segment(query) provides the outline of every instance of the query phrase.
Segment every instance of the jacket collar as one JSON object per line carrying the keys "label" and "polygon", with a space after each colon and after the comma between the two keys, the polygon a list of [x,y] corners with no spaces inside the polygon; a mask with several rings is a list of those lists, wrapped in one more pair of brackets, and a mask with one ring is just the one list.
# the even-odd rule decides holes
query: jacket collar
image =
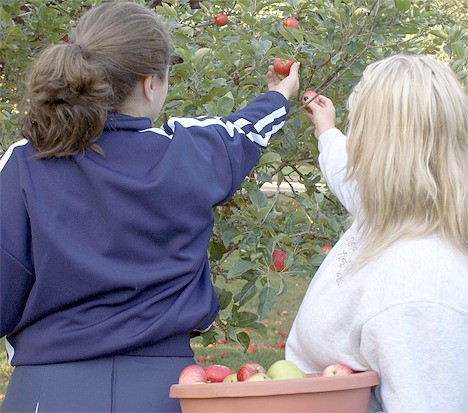
{"label": "jacket collar", "polygon": [[108,115],[105,123],[104,130],[112,131],[113,130],[133,130],[135,131],[147,129],[152,127],[152,123],[150,118],[144,117],[133,117],[128,115],[116,113],[112,113]]}

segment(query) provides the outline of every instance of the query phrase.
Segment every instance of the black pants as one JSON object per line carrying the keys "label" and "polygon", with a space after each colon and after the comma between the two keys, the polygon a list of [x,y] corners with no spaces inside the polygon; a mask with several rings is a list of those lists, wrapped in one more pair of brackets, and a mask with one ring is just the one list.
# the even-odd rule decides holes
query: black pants
{"label": "black pants", "polygon": [[178,377],[182,369],[188,365],[195,364],[192,357],[117,356],[95,360],[45,365],[16,367],[12,374],[3,404],[1,408],[1,413],[14,412],[30,412],[34,413],[57,412],[74,412],[78,413],[91,412],[101,413],[108,412],[180,412],[179,400],[169,398],[170,386],[178,381]]}

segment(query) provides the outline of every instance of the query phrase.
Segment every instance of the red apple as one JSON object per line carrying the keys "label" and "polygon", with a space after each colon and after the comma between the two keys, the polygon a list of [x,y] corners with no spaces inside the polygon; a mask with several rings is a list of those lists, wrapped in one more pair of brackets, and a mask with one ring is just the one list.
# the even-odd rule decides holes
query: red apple
{"label": "red apple", "polygon": [[[318,95],[315,91],[311,90],[307,90],[302,96],[302,100],[304,104],[305,103],[310,100],[314,99],[315,103],[317,103],[316,95],[317,97]],[[308,106],[306,106],[306,110],[311,113],[312,113],[312,109]]]}
{"label": "red apple", "polygon": [[228,24],[228,16],[224,13],[218,13],[214,18],[214,24],[220,27],[224,26]]}
{"label": "red apple", "polygon": [[287,254],[287,253],[283,251],[276,250],[272,252],[273,264],[269,266],[271,270],[274,271],[280,272],[284,270],[285,266],[285,261]]}
{"label": "red apple", "polygon": [[286,344],[287,343],[283,340],[278,340],[277,343],[277,348],[281,349],[285,348]]}
{"label": "red apple", "polygon": [[351,374],[353,373],[352,369],[347,366],[343,364],[336,363],[328,366],[322,371],[322,375],[325,376],[338,376]]}
{"label": "red apple", "polygon": [[237,377],[238,381],[244,381],[255,374],[260,373],[266,374],[266,371],[264,367],[259,364],[254,362],[249,362],[251,363],[246,363],[241,366],[238,370],[237,373]]}
{"label": "red apple", "polygon": [[273,62],[273,67],[276,73],[283,76],[288,76],[290,72],[290,69],[294,62],[290,60],[286,59],[279,58],[275,58]]}
{"label": "red apple", "polygon": [[207,377],[205,371],[201,366],[195,365],[189,365],[182,370],[179,376],[178,384],[190,384],[203,382],[207,382]]}
{"label": "red apple", "polygon": [[207,379],[207,381],[214,383],[222,382],[227,376],[234,373],[234,371],[229,368],[229,367],[221,365],[209,365],[205,367],[205,371]]}
{"label": "red apple", "polygon": [[330,251],[332,248],[332,246],[330,245],[325,245],[321,248],[322,252],[326,253],[330,252]]}
{"label": "red apple", "polygon": [[288,17],[283,20],[283,27],[285,28],[290,27],[295,28],[299,28],[300,26],[299,22],[296,18],[292,17]]}

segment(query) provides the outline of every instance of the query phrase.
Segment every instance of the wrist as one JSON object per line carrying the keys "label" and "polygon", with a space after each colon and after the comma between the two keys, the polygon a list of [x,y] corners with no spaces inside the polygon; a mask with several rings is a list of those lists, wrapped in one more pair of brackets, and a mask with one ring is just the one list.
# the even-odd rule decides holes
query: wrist
{"label": "wrist", "polygon": [[318,139],[324,132],[325,132],[330,129],[332,129],[336,128],[335,124],[333,123],[329,123],[321,125],[316,125],[316,135]]}

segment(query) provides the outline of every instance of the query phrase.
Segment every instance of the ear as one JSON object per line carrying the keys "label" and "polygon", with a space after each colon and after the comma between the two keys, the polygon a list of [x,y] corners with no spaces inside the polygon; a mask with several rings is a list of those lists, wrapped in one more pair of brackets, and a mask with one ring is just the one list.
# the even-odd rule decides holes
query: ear
{"label": "ear", "polygon": [[142,79],[143,91],[143,92],[146,99],[150,101],[153,101],[155,97],[156,87],[155,81],[154,80],[154,76],[150,75],[147,76]]}

